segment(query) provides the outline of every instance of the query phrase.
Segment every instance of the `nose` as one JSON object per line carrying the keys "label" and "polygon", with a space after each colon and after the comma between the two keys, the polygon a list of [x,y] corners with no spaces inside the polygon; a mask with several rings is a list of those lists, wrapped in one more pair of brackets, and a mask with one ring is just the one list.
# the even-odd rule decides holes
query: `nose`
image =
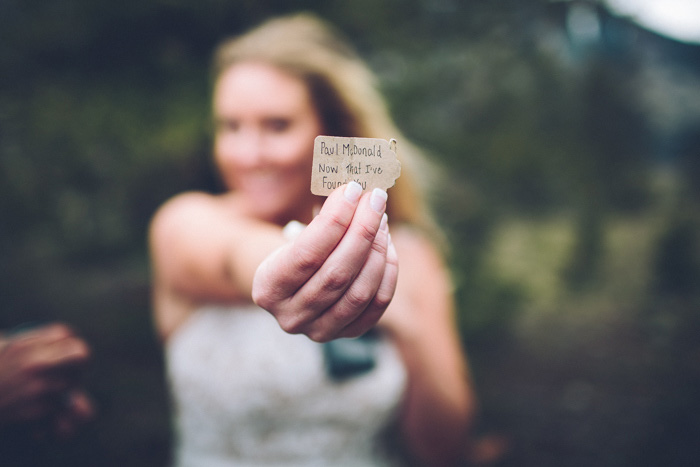
{"label": "nose", "polygon": [[254,168],[264,165],[266,161],[264,147],[264,141],[263,134],[259,131],[255,129],[249,128],[240,131],[234,142],[235,147],[234,149],[240,164],[250,168]]}

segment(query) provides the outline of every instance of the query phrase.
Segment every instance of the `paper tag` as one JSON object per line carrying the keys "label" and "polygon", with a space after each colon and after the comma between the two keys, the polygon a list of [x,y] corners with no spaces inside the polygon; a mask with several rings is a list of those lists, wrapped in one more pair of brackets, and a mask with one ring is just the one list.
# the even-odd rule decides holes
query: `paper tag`
{"label": "paper tag", "polygon": [[375,188],[387,189],[393,186],[401,171],[401,166],[396,156],[396,142],[393,138],[390,142],[383,139],[373,138],[319,136],[315,138],[311,184],[311,190],[313,194],[327,196],[337,187],[354,180],[362,186],[363,190],[371,190]]}

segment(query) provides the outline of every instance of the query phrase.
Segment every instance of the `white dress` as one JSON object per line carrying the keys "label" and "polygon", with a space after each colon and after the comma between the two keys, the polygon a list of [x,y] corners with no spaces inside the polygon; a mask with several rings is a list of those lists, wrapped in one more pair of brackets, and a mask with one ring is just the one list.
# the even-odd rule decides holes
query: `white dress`
{"label": "white dress", "polygon": [[252,305],[247,307],[222,308],[210,307],[198,310],[171,336],[166,347],[166,362],[174,409],[176,437],[175,462],[177,466],[215,467],[224,466],[369,466],[392,465],[390,459],[379,448],[381,433],[395,416],[406,385],[406,371],[395,347],[388,340],[379,340],[376,345],[376,364],[371,371],[336,382],[327,375],[324,366],[322,346],[304,336],[286,334],[269,313]]}

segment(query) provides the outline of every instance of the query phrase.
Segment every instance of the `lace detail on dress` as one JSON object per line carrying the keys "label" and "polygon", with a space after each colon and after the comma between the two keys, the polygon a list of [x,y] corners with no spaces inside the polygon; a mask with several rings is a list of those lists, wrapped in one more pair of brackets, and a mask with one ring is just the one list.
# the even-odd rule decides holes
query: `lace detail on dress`
{"label": "lace detail on dress", "polygon": [[378,446],[379,435],[395,414],[405,386],[406,374],[398,353],[388,340],[377,342],[377,363],[372,371],[338,382],[331,381],[324,369],[322,346],[304,336],[285,334],[270,314],[255,306],[238,308],[208,308],[196,311],[170,339],[166,347],[166,360],[174,407],[177,440],[175,465],[204,467],[211,466],[352,466],[390,465]]}

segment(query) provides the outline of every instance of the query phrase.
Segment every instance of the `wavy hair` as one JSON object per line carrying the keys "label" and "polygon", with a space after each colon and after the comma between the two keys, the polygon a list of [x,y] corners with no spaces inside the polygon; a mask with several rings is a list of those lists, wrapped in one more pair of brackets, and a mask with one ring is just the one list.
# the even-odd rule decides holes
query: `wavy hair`
{"label": "wavy hair", "polygon": [[438,233],[429,211],[424,193],[425,185],[416,175],[427,175],[430,170],[421,151],[402,135],[391,118],[386,102],[379,91],[376,77],[349,42],[329,24],[312,14],[299,13],[271,19],[240,36],[224,41],[215,51],[212,73],[214,82],[230,67],[240,62],[254,62],[268,64],[302,80],[307,86],[314,105],[323,124],[325,134],[332,136],[370,137],[397,140],[397,155],[402,165],[402,174],[391,189],[387,207],[390,223],[405,223]]}

